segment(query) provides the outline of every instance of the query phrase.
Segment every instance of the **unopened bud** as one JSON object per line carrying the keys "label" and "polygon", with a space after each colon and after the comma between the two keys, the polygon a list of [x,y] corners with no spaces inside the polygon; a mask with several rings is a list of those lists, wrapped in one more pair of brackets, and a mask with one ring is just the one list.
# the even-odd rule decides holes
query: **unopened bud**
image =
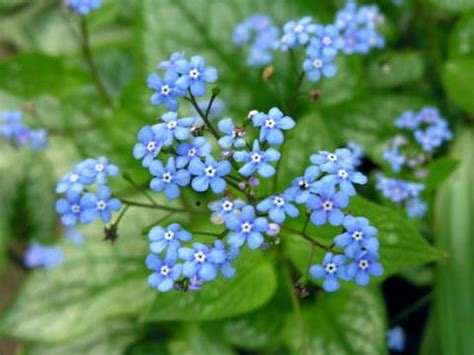
{"label": "unopened bud", "polygon": [[310,99],[313,101],[318,101],[320,99],[321,95],[321,94],[320,90],[314,90],[312,91],[311,91],[309,95],[310,95]]}
{"label": "unopened bud", "polygon": [[303,298],[307,297],[309,294],[306,287],[307,281],[303,278],[302,278],[294,284],[294,288],[295,292],[298,296],[298,297]]}
{"label": "unopened bud", "polygon": [[260,180],[256,177],[252,176],[251,178],[250,176],[248,183],[249,181],[249,186],[254,187],[256,187],[260,185]]}
{"label": "unopened bud", "polygon": [[244,191],[246,187],[246,183],[245,182],[241,182],[238,184],[238,188],[243,191],[243,189]]}
{"label": "unopened bud", "polygon": [[252,110],[248,113],[247,118],[250,120],[252,120],[254,116],[258,114],[258,111],[256,110]]}
{"label": "unopened bud", "polygon": [[267,228],[266,233],[267,235],[272,237],[276,236],[280,233],[281,229],[280,225],[276,223],[270,223]]}
{"label": "unopened bud", "polygon": [[226,160],[230,160],[231,159],[233,155],[233,151],[232,150],[224,149],[223,151],[222,149],[221,155],[222,159]]}
{"label": "unopened bud", "polygon": [[104,232],[105,236],[104,237],[104,241],[109,241],[112,243],[114,243],[118,237],[117,229],[116,226],[112,225],[113,226],[107,226],[104,228]]}
{"label": "unopened bud", "polygon": [[212,95],[215,96],[219,95],[221,91],[221,88],[218,86],[214,86],[212,89]]}
{"label": "unopened bud", "polygon": [[265,67],[262,73],[262,77],[264,81],[268,81],[273,75],[274,71],[274,69],[273,65],[268,65],[270,66]]}

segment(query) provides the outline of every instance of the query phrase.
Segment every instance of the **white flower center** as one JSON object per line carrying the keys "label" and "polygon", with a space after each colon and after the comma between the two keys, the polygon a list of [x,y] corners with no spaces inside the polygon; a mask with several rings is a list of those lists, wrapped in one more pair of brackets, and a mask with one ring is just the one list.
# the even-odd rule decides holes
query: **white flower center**
{"label": "white flower center", "polygon": [[313,65],[316,69],[320,69],[321,68],[323,64],[322,60],[318,59],[316,59],[313,61]]}
{"label": "white flower center", "polygon": [[214,177],[216,172],[216,169],[213,167],[212,166],[208,166],[205,170],[205,172],[206,176],[210,177]]}
{"label": "white flower center", "polygon": [[301,180],[298,184],[299,188],[304,190],[308,189],[309,185],[307,181],[305,180]]}
{"label": "white flower center", "polygon": [[167,277],[170,272],[170,270],[168,266],[167,265],[163,265],[160,269],[160,273],[161,275]]}
{"label": "white flower center", "polygon": [[294,31],[295,33],[299,33],[303,32],[304,28],[304,26],[300,24],[298,24],[298,25],[294,27]]}
{"label": "white flower center", "polygon": [[107,203],[105,201],[101,200],[102,201],[98,201],[97,204],[97,208],[102,211],[106,209],[107,205]]}
{"label": "white flower center", "polygon": [[206,255],[201,251],[194,253],[194,258],[196,262],[201,263],[205,262],[206,258]]}
{"label": "white flower center", "polygon": [[78,214],[81,210],[80,206],[77,204],[75,204],[71,206],[71,210],[74,214]]}
{"label": "white flower center", "polygon": [[273,119],[270,118],[265,121],[265,127],[270,128],[274,128],[276,125],[276,123],[274,119]]}
{"label": "white flower center", "polygon": [[338,171],[338,176],[343,179],[346,179],[348,176],[348,174],[346,170],[341,169],[341,170]]}
{"label": "white flower center", "polygon": [[172,129],[174,129],[177,125],[177,121],[175,120],[171,120],[173,121],[169,121],[167,124],[167,128],[171,130]]}
{"label": "white flower center", "polygon": [[78,181],[79,177],[77,174],[74,174],[70,176],[70,182],[73,182],[74,183]]}
{"label": "white flower center", "polygon": [[259,153],[255,153],[251,155],[251,160],[255,163],[259,163],[261,160],[261,155]]}
{"label": "white flower center", "polygon": [[328,46],[332,44],[332,41],[330,37],[328,36],[324,36],[326,37],[323,37],[322,41],[325,46]]}
{"label": "white flower center", "polygon": [[173,231],[168,231],[164,233],[164,238],[169,241],[173,240],[175,235]]}
{"label": "white flower center", "polygon": [[369,263],[368,260],[364,259],[363,259],[359,261],[358,265],[360,269],[365,270],[369,267]]}
{"label": "white flower center", "polygon": [[332,153],[331,153],[327,155],[327,159],[332,162],[336,162],[337,160],[337,155],[336,155]]}
{"label": "white flower center", "polygon": [[359,231],[354,231],[352,234],[352,238],[357,241],[360,241],[363,237],[363,232]]}
{"label": "white flower center", "polygon": [[104,165],[99,163],[100,164],[96,164],[95,167],[95,171],[98,172],[102,172],[104,169],[105,168]]}
{"label": "white flower center", "polygon": [[189,157],[193,157],[195,156],[197,151],[196,152],[196,148],[193,147],[188,150],[188,155]]}
{"label": "white flower center", "polygon": [[200,78],[199,77],[200,73],[199,72],[197,69],[192,69],[191,71],[190,69],[189,76],[194,79]]}
{"label": "white flower center", "polygon": [[151,152],[152,151],[156,148],[156,142],[154,141],[150,141],[147,145],[147,150]]}
{"label": "white flower center", "polygon": [[247,118],[251,120],[257,113],[258,115],[258,111],[256,110],[252,110],[248,113],[247,117],[249,117]]}
{"label": "white flower center", "polygon": [[170,91],[170,89],[168,85],[163,85],[161,88],[161,94],[164,95],[168,95]]}
{"label": "white flower center", "polygon": [[332,201],[328,200],[327,200],[323,202],[323,209],[326,211],[330,211],[332,210],[334,206]]}
{"label": "white flower center", "polygon": [[233,208],[233,203],[230,201],[224,201],[222,204],[222,209],[227,212],[230,212]]}
{"label": "white flower center", "polygon": [[241,225],[241,231],[245,233],[250,233],[252,230],[252,225],[248,222],[246,222]]}
{"label": "white flower center", "polygon": [[278,207],[282,207],[285,203],[283,198],[279,196],[278,196],[273,199],[274,206],[275,204]]}
{"label": "white flower center", "polygon": [[330,274],[334,274],[337,270],[337,266],[336,264],[331,262],[331,263],[326,264],[325,268],[326,272]]}
{"label": "white flower center", "polygon": [[162,180],[166,183],[167,183],[171,182],[173,178],[171,174],[169,172],[165,172],[162,177]]}

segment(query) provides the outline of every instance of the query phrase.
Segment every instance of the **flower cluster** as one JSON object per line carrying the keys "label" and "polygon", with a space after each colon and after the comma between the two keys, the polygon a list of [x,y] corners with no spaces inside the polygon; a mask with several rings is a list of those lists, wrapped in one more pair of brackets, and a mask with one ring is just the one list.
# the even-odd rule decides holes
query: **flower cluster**
{"label": "flower cluster", "polygon": [[334,76],[337,70],[334,60],[338,53],[343,53],[347,55],[356,54],[367,54],[374,47],[380,48],[384,46],[384,39],[377,31],[377,26],[384,20],[376,5],[358,7],[355,1],[351,0],[336,15],[334,22],[328,25],[314,24],[311,17],[304,17],[298,20],[292,20],[284,24],[281,35],[269,17],[260,14],[254,15],[237,25],[233,33],[234,44],[240,45],[252,40],[251,34],[253,29],[256,34],[251,45],[250,53],[246,63],[250,66],[261,66],[269,64],[273,60],[271,49],[285,52],[294,50],[300,47],[304,48],[306,52],[306,57],[302,65],[304,71],[309,81],[316,82],[323,77],[329,78]]}
{"label": "flower cluster", "polygon": [[0,112],[0,136],[5,138],[10,143],[19,148],[27,146],[32,150],[39,150],[45,148],[47,144],[47,132],[43,129],[32,130],[29,126],[22,122],[22,113],[19,111]]}
{"label": "flower cluster", "polygon": [[63,262],[64,258],[63,250],[57,246],[51,246],[43,245],[36,242],[30,244],[25,252],[24,257],[24,263],[26,267],[31,268],[38,268],[51,269],[57,266]]}
{"label": "flower cluster", "polygon": [[[395,125],[401,132],[393,137],[387,145],[383,153],[383,160],[387,162],[393,172],[400,173],[404,171],[413,172],[417,179],[422,179],[427,175],[424,167],[433,157],[434,151],[452,138],[452,134],[445,119],[441,117],[438,110],[433,107],[424,107],[417,113],[410,110],[406,111],[395,120]],[[403,179],[389,178],[379,173],[376,187],[385,197],[395,203],[404,205],[407,211],[408,216],[412,218],[420,218],[424,216],[427,210],[427,204],[420,199],[420,194],[425,188],[424,183],[412,182]]]}
{"label": "flower cluster", "polygon": [[87,15],[93,10],[98,9],[101,5],[101,0],[64,0],[64,5],[73,11],[82,16],[86,16]]}
{"label": "flower cluster", "polygon": [[[112,164],[104,157],[100,157],[96,159],[87,159],[74,166],[73,170],[65,175],[58,184],[56,188],[56,192],[65,195],[56,202],[56,210],[61,216],[61,221],[64,226],[68,228],[73,228],[77,223],[86,224],[90,223],[99,218],[105,223],[110,222],[112,213],[121,209],[121,203],[119,199],[113,197],[110,189],[108,183],[109,178],[117,175],[119,171],[118,167]],[[95,186],[96,192],[91,191]]]}
{"label": "flower cluster", "polygon": [[402,327],[398,326],[396,326],[388,330],[387,335],[387,345],[389,349],[390,350],[398,352],[403,352],[405,348],[406,344],[406,337],[405,332]]}

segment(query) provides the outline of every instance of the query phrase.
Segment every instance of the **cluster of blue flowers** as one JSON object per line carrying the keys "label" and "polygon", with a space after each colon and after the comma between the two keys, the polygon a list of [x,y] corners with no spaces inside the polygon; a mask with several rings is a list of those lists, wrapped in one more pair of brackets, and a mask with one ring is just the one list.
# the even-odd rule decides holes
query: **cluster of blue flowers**
{"label": "cluster of blue flowers", "polygon": [[[278,148],[284,141],[284,132],[294,128],[296,122],[274,106],[267,113],[253,110],[248,113],[246,123],[237,124],[230,118],[219,119],[216,130],[204,115],[200,121],[193,117],[181,117],[173,110],[164,113],[157,124],[143,127],[138,134],[138,142],[134,148],[134,155],[151,174],[150,188],[154,191],[163,192],[168,199],[177,199],[181,194],[181,188],[188,186],[198,192],[210,191],[222,197],[209,204],[212,222],[225,228],[222,232],[216,235],[216,242],[209,244],[195,243],[193,235],[174,222],[167,227],[155,226],[149,234],[151,252],[146,261],[147,267],[153,272],[149,278],[149,284],[163,293],[175,288],[196,290],[205,282],[215,280],[220,271],[225,278],[232,277],[236,272],[231,262],[240,255],[240,249],[246,245],[250,249],[267,248],[272,240],[281,230],[280,225],[288,218],[295,218],[301,213],[297,205],[304,205],[313,224],[319,226],[329,223],[334,226],[345,226],[347,232],[335,238],[335,245],[345,250],[343,254],[333,254],[339,263],[337,275],[344,275],[345,280],[355,279],[359,285],[367,285],[370,275],[379,276],[383,271],[379,263],[377,231],[366,218],[347,215],[342,211],[349,205],[350,198],[356,194],[354,184],[365,184],[368,179],[354,168],[360,163],[362,153],[360,147],[351,142],[354,153],[349,149],[338,149],[334,153],[322,151],[311,156],[312,165],[306,169],[304,176],[295,179],[289,187],[281,193],[258,199],[255,194],[255,189],[260,183],[259,178],[271,178],[277,172],[272,164],[280,159]],[[159,65],[172,80],[164,80],[154,73],[147,82],[155,90],[151,103],[174,109],[179,109],[178,99],[182,98],[192,102],[195,95],[205,93],[205,82],[214,82],[217,77],[217,70],[206,68],[204,58],[194,56],[189,63],[180,53],[174,53],[169,60]],[[325,277],[324,288],[328,291],[335,291],[339,286],[331,271],[320,274],[316,265],[311,270],[315,278]],[[204,135],[207,129],[212,133],[220,149],[219,159],[212,156],[212,145]],[[163,98],[163,86],[168,90],[176,90],[176,96]],[[257,138],[250,142],[248,131],[252,128],[258,130]],[[231,186],[240,194],[245,195],[245,199],[232,197]],[[325,259],[329,264],[334,256],[329,252]],[[202,78],[200,82],[190,81],[190,76]],[[212,80],[205,80],[210,77],[200,75],[212,72]],[[190,75],[189,71],[197,71],[197,75]],[[192,88],[193,83],[198,90]]]}
{"label": "cluster of blue flowers", "polygon": [[[245,20],[235,28],[233,36],[234,45],[241,45],[251,42],[251,47],[247,62],[249,66],[261,66],[269,64],[273,60],[272,49],[285,52],[301,47],[305,48],[306,56],[302,66],[309,81],[316,82],[323,77],[333,77],[337,70],[334,60],[338,53],[350,54],[366,54],[374,47],[380,48],[384,47],[384,39],[377,31],[377,26],[384,20],[377,7],[373,5],[357,7],[356,1],[351,0],[346,3],[344,8],[337,12],[334,23],[327,25],[313,24],[311,16],[287,22],[283,27],[281,35],[271,19],[265,15],[257,14]],[[256,36],[251,36],[254,31]]]}
{"label": "cluster of blue flowers", "polygon": [[46,130],[42,129],[33,130],[22,121],[22,113],[19,111],[7,111],[0,113],[0,136],[6,139],[10,143],[19,148],[27,146],[32,150],[37,150],[44,149],[47,145],[47,134]]}
{"label": "cluster of blue flowers", "polygon": [[38,268],[51,269],[61,264],[64,259],[64,255],[63,251],[60,247],[56,246],[49,246],[40,244],[36,242],[32,242],[26,250],[24,256],[24,263],[26,267],[31,268]]}
{"label": "cluster of blue flowers", "polygon": [[[441,117],[438,109],[429,106],[422,108],[418,113],[408,110],[396,118],[395,125],[401,132],[392,138],[383,152],[383,158],[389,165],[391,170],[396,173],[400,173],[404,169],[413,172],[416,178],[422,179],[426,176],[425,165],[432,159],[435,149],[440,147],[446,142],[452,139],[452,134],[445,119]],[[427,204],[420,199],[420,194],[425,188],[423,183],[411,182],[403,179],[389,178],[380,173],[377,178],[377,190],[381,191],[384,197],[395,203],[405,205],[409,218],[421,218],[426,214]]]}
{"label": "cluster of blue flowers", "polygon": [[[72,171],[67,173],[58,184],[56,188],[57,193],[64,194],[63,198],[59,199],[56,204],[56,210],[61,216],[61,221],[64,226],[69,229],[73,228],[79,223],[84,224],[88,224],[99,218],[105,223],[109,223],[112,217],[112,213],[120,210],[121,204],[120,199],[114,198],[108,185],[108,178],[118,175],[119,171],[118,167],[111,163],[104,157],[100,157],[96,159],[87,159],[75,165]],[[96,192],[92,191],[96,186]]]}
{"label": "cluster of blue flowers", "polygon": [[86,16],[87,15],[93,10],[98,9],[101,5],[101,0],[64,0],[64,5],[73,11],[82,16]]}
{"label": "cluster of blue flowers", "polygon": [[402,327],[398,326],[396,326],[388,330],[387,335],[387,343],[389,350],[395,351],[398,352],[403,352],[405,348],[406,344],[406,337],[405,332]]}

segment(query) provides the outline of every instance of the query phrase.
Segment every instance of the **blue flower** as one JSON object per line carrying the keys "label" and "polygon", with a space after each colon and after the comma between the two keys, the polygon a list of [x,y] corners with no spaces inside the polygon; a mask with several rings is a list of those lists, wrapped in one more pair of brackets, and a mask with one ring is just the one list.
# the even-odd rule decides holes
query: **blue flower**
{"label": "blue flower", "polygon": [[315,32],[317,26],[312,23],[312,17],[304,17],[297,21],[290,21],[285,24],[283,28],[283,35],[280,40],[279,47],[283,52],[301,45],[304,45],[308,43],[311,37]]}
{"label": "blue flower", "polygon": [[306,51],[307,57],[303,63],[302,67],[306,74],[309,81],[314,82],[318,82],[321,78],[323,76],[327,78],[331,78],[335,76],[337,69],[333,63],[334,57],[326,55],[321,51],[321,49],[313,46],[309,46]]}
{"label": "blue flower", "polygon": [[175,72],[176,74],[176,65],[177,61],[184,59],[184,52],[173,52],[168,60],[163,61],[159,63],[158,68],[163,70],[168,73],[169,72]]}
{"label": "blue flower", "polygon": [[195,119],[192,117],[182,118],[178,119],[178,114],[175,112],[168,112],[161,116],[163,122],[157,125],[157,129],[165,132],[166,135],[163,144],[169,146],[173,144],[175,138],[178,140],[185,140],[190,138],[191,134],[190,127],[194,125]]}
{"label": "blue flower", "polygon": [[324,176],[321,181],[329,184],[338,185],[342,192],[343,192],[349,196],[353,196],[356,195],[356,191],[352,183],[361,184],[367,184],[367,177],[361,173],[350,169],[346,169],[334,166],[333,166],[327,171],[329,175]]}
{"label": "blue flower", "polygon": [[231,118],[225,118],[218,122],[218,128],[221,132],[225,134],[224,136],[220,138],[218,142],[221,147],[229,149],[233,146],[237,148],[241,148],[245,147],[246,143],[245,138],[246,133],[244,128],[241,126],[235,126]]}
{"label": "blue flower", "polygon": [[192,234],[184,229],[177,223],[173,223],[166,228],[160,226],[156,226],[151,229],[148,235],[148,237],[151,242],[149,247],[151,252],[158,254],[167,248],[167,255],[173,255],[177,256],[177,251],[181,245],[180,242],[190,241],[192,238]]}
{"label": "blue flower", "polygon": [[0,113],[0,136],[7,138],[12,138],[17,129],[18,125],[21,125],[22,117],[22,111],[7,111]]}
{"label": "blue flower", "polygon": [[240,162],[246,163],[239,169],[239,173],[245,176],[249,176],[254,174],[257,170],[261,177],[267,178],[273,176],[275,173],[275,168],[268,163],[280,159],[280,153],[274,149],[270,148],[265,151],[261,150],[258,140],[255,140],[253,144],[253,148],[251,152],[243,151],[238,151],[234,153],[234,157],[235,161]]}
{"label": "blue flower", "polygon": [[62,193],[70,191],[80,194],[78,193],[82,192],[85,186],[90,185],[94,182],[95,178],[91,170],[87,168],[90,160],[85,160],[74,167],[73,171],[68,173],[61,179],[56,188],[56,193]]}
{"label": "blue flower", "polygon": [[370,276],[381,276],[383,273],[383,268],[381,264],[377,262],[378,256],[377,254],[366,251],[359,251],[354,257],[353,262],[349,264],[346,268],[347,276],[351,279],[355,279],[356,284],[360,286],[367,286],[370,280]]}
{"label": "blue flower", "polygon": [[193,248],[181,247],[178,251],[179,258],[184,261],[183,268],[183,275],[189,278],[196,276],[203,281],[209,281],[214,280],[217,276],[219,266],[226,262],[226,255],[224,250],[216,248],[211,249],[202,243],[194,243]]}
{"label": "blue flower", "polygon": [[67,199],[59,199],[56,204],[56,210],[61,216],[61,221],[64,226],[69,227],[74,227],[78,221],[83,224],[87,224],[92,222],[95,218],[94,212],[87,208],[81,199],[81,195],[73,190],[69,190],[66,194]]}
{"label": "blue flower", "polygon": [[314,32],[315,36],[311,39],[310,43],[310,47],[320,50],[323,56],[328,57],[334,57],[342,46],[342,41],[340,37],[338,28],[333,25],[324,26],[320,25],[315,25]]}
{"label": "blue flower", "polygon": [[291,186],[285,191],[297,204],[306,203],[309,197],[311,192],[315,192],[318,191],[320,182],[318,179],[320,172],[319,168],[316,166],[311,166],[306,169],[303,177],[299,177],[293,180]]}
{"label": "blue flower", "polygon": [[226,227],[233,232],[228,237],[228,244],[235,248],[240,248],[246,241],[249,249],[257,249],[263,244],[264,240],[262,233],[263,233],[267,230],[268,224],[267,220],[262,217],[255,218],[255,209],[251,206],[245,206],[239,215],[235,214],[229,215],[226,221]]}
{"label": "blue flower", "polygon": [[39,129],[37,130],[30,130],[29,133],[29,143],[28,141],[29,146],[32,151],[40,150],[46,148],[48,143],[48,135],[46,130],[44,129]]}
{"label": "blue flower", "polygon": [[74,244],[78,246],[80,246],[84,244],[85,243],[85,239],[82,233],[75,229],[71,228],[66,231],[65,238]]}
{"label": "blue flower", "polygon": [[[218,98],[214,98],[214,99],[208,113],[207,119],[212,120],[219,116],[223,112],[227,109],[226,103],[222,100]],[[199,113],[194,106],[190,103],[190,109],[193,113],[195,117],[195,125],[204,125],[205,123],[199,115]],[[210,103],[210,99],[202,99],[197,101],[199,107],[204,114],[208,108]]]}
{"label": "blue flower", "polygon": [[119,172],[119,168],[115,165],[110,163],[106,157],[100,157],[96,159],[87,159],[84,163],[84,169],[89,170],[85,174],[88,176],[92,176],[97,184],[102,185],[107,184],[108,176],[117,176]]}
{"label": "blue flower", "polygon": [[97,195],[91,192],[84,194],[81,202],[82,206],[86,208],[88,214],[91,213],[93,214],[93,219],[100,217],[103,223],[108,223],[111,219],[111,212],[119,211],[121,207],[121,203],[119,199],[113,198],[109,187],[105,185],[102,185],[98,187]]}
{"label": "blue flower", "polygon": [[253,117],[252,121],[255,127],[261,127],[259,141],[263,142],[267,141],[270,145],[279,145],[283,143],[284,138],[283,134],[280,130],[288,130],[294,128],[295,124],[294,120],[290,117],[285,115],[277,108],[273,106],[268,113],[268,115],[264,113],[259,113]]}
{"label": "blue flower", "polygon": [[402,327],[398,326],[396,326],[388,330],[387,335],[387,345],[390,350],[394,351],[401,352],[405,349],[405,345],[406,341],[405,333]]}
{"label": "blue flower", "polygon": [[322,265],[312,265],[309,271],[311,276],[316,279],[324,278],[323,287],[327,292],[334,292],[339,289],[340,285],[338,279],[345,279],[346,277],[345,268],[344,264],[347,259],[344,255],[334,255],[330,252],[325,255]]}
{"label": "blue flower", "polygon": [[199,160],[200,158],[205,157],[210,154],[211,150],[211,145],[205,137],[196,137],[189,143],[182,143],[178,144],[176,151],[178,155],[176,159],[176,164],[177,168],[182,168],[188,165],[192,160],[197,159]]}
{"label": "blue flower", "polygon": [[229,279],[235,276],[236,270],[234,266],[232,265],[232,261],[237,258],[240,254],[240,250],[237,248],[230,248],[228,251],[225,247],[224,242],[220,240],[216,240],[214,243],[214,250],[222,250],[225,254],[225,261],[219,264],[220,270],[222,274],[225,279]]}
{"label": "blue flower", "polygon": [[350,258],[354,257],[356,253],[363,249],[367,250],[373,253],[378,253],[379,243],[376,237],[378,232],[376,228],[370,225],[369,220],[363,217],[354,217],[349,215],[344,218],[343,226],[346,230],[344,233],[339,235],[334,238],[335,245],[342,248],[345,248],[345,254]]}
{"label": "blue flower", "polygon": [[390,149],[386,149],[383,154],[383,160],[387,161],[390,165],[393,172],[399,172],[406,161],[406,157],[402,154],[399,151],[397,147],[391,147]]}
{"label": "blue flower", "polygon": [[342,51],[346,54],[350,55],[356,53],[363,54],[367,54],[370,50],[371,46],[369,42],[372,33],[373,32],[365,29],[348,28],[342,35]]}
{"label": "blue flower", "polygon": [[381,191],[384,197],[387,198],[396,203],[398,203],[408,198],[410,195],[406,181],[397,179],[393,179],[387,178],[381,174],[378,174],[376,180],[376,190]]}
{"label": "blue flower", "polygon": [[307,206],[311,211],[310,219],[314,225],[319,226],[324,225],[327,221],[334,226],[338,226],[342,224],[344,219],[344,214],[341,209],[345,207],[349,204],[349,197],[343,192],[336,192],[334,185],[322,185],[321,190],[318,195],[311,194],[307,201]]}
{"label": "blue flower", "polygon": [[217,80],[218,74],[217,70],[212,67],[205,67],[205,61],[203,57],[199,56],[192,56],[189,62],[185,60],[180,60],[176,62],[176,69],[181,75],[176,82],[176,86],[183,90],[190,89],[192,95],[197,96],[202,96],[205,92],[205,82],[213,83]]}
{"label": "blue flower", "polygon": [[421,123],[420,116],[414,113],[413,111],[409,110],[410,111],[405,111],[403,114],[396,118],[396,127],[404,129],[413,130],[417,129]]}
{"label": "blue flower", "polygon": [[293,218],[297,217],[300,211],[291,203],[292,199],[288,193],[285,193],[281,195],[271,196],[267,198],[260,202],[257,206],[257,210],[263,212],[268,212],[270,219],[279,224],[283,223],[287,215]]}
{"label": "blue flower", "polygon": [[148,278],[149,285],[155,288],[161,292],[167,292],[171,290],[181,274],[182,268],[182,264],[176,263],[176,259],[167,255],[163,261],[159,256],[153,254],[149,254],[145,262],[148,269],[155,271]]}
{"label": "blue flower", "polygon": [[352,141],[349,141],[346,148],[350,149],[352,154],[351,159],[351,165],[355,167],[362,165],[362,160],[364,156],[364,148],[360,145]]}
{"label": "blue flower", "polygon": [[331,171],[339,167],[345,169],[353,169],[352,160],[352,152],[346,148],[342,148],[337,150],[333,153],[325,151],[320,151],[317,153],[310,156],[310,159],[312,163],[318,166],[321,170],[326,172]]}
{"label": "blue flower", "polygon": [[228,197],[225,197],[219,200],[211,202],[207,207],[213,212],[211,216],[211,221],[215,224],[223,224],[226,220],[228,216],[234,214],[239,210],[245,206],[245,201],[238,199],[232,200]]}
{"label": "blue flower", "polygon": [[229,174],[231,170],[231,166],[230,162],[225,160],[217,162],[210,154],[206,158],[205,163],[198,159],[192,160],[188,169],[190,173],[197,176],[193,178],[191,185],[194,190],[200,192],[206,191],[210,187],[214,193],[219,194],[223,192],[226,187],[226,183],[223,177]]}
{"label": "blue flower", "polygon": [[101,0],[65,0],[64,3],[65,5],[78,14],[84,16],[89,14],[91,10],[98,9],[101,5]]}
{"label": "blue flower", "polygon": [[162,162],[157,160],[152,163],[149,168],[151,175],[157,176],[150,181],[150,188],[155,191],[159,192],[164,190],[165,196],[169,199],[177,199],[180,195],[180,187],[188,185],[190,181],[190,175],[188,171],[184,169],[176,170],[175,161],[173,157],[169,157],[165,167]]}
{"label": "blue flower", "polygon": [[410,218],[420,218],[424,217],[427,211],[428,207],[426,203],[417,198],[412,198],[414,199],[410,199],[407,203],[406,209],[407,213]]}
{"label": "blue flower", "polygon": [[353,1],[347,1],[344,7],[336,13],[335,26],[342,30],[349,28],[353,28],[356,27],[358,23],[357,12],[357,4]]}
{"label": "blue flower", "polygon": [[176,98],[185,96],[185,91],[176,87],[176,81],[179,75],[171,71],[167,71],[163,79],[157,74],[152,74],[148,76],[147,83],[149,88],[155,90],[155,91],[150,100],[153,105],[158,105],[162,104],[170,111],[177,111],[179,107],[179,104]]}
{"label": "blue flower", "polygon": [[149,167],[153,160],[159,153],[167,136],[167,131],[163,129],[159,129],[160,127],[158,124],[153,126],[144,126],[139,132],[137,136],[139,142],[134,147],[133,154],[136,159],[142,159],[142,167]]}
{"label": "blue flower", "polygon": [[49,246],[40,244],[36,242],[32,242],[28,247],[25,252],[24,259],[25,266],[29,268],[36,268],[40,267],[48,270],[53,268],[61,264],[64,260],[64,255],[63,251],[60,247],[56,246]]}

